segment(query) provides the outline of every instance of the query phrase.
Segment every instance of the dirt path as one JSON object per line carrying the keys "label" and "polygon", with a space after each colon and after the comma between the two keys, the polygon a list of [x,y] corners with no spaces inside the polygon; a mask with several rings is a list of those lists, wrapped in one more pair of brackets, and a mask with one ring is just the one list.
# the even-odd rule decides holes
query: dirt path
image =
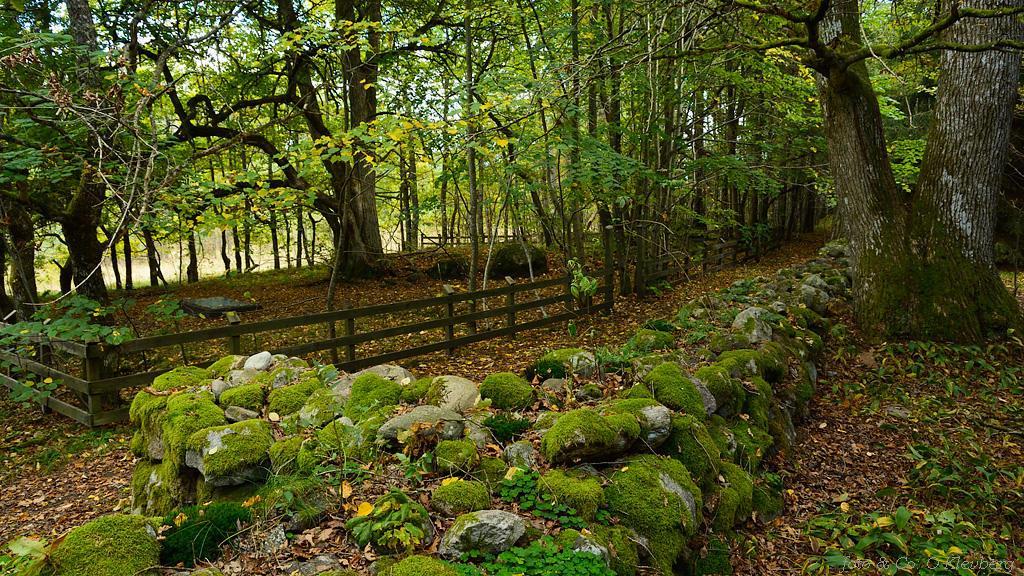
{"label": "dirt path", "polygon": [[[12,403],[4,393],[0,399],[0,419],[3,423],[0,441],[0,544],[21,535],[36,535],[51,538],[91,519],[126,507],[130,496],[130,482],[134,459],[126,447],[132,431],[127,424],[90,431],[56,414],[40,414],[36,408]],[[456,374],[478,380],[495,371],[518,371],[549,349],[568,346],[591,348],[620,345],[647,319],[673,316],[681,305],[701,295],[724,287],[741,278],[768,274],[810,258],[824,239],[814,236],[790,243],[758,262],[696,278],[658,296],[641,299],[629,297],[618,300],[611,316],[592,316],[578,321],[576,338],[563,327],[540,329],[521,334],[514,340],[503,339],[487,341],[460,349],[451,357],[442,353],[412,359],[401,363],[419,375]],[[304,289],[305,298],[321,298],[314,292],[327,289],[314,282]]]}

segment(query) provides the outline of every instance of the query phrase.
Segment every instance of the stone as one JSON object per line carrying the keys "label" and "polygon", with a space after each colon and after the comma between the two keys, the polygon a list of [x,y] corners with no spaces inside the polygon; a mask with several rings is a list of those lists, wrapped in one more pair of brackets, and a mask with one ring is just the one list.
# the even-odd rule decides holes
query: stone
{"label": "stone", "polygon": [[284,566],[284,573],[289,575],[314,576],[334,570],[340,570],[344,568],[339,559],[335,556],[327,554],[320,554],[311,559],[303,561],[299,560],[292,561]]}
{"label": "stone", "polygon": [[568,546],[573,552],[590,553],[603,559],[607,566],[610,560],[609,550],[591,537],[582,534],[578,534],[574,540]]}
{"label": "stone", "polygon": [[241,370],[233,370],[228,373],[227,378],[228,387],[231,388],[243,385],[248,383],[260,373],[259,371],[252,369],[243,369]]}
{"label": "stone", "polygon": [[273,357],[270,352],[264,351],[253,355],[247,358],[243,366],[244,370],[264,371],[268,370],[273,362]]}
{"label": "stone", "polygon": [[479,389],[475,383],[465,378],[451,375],[438,376],[431,385],[431,389],[437,392],[428,392],[428,399],[440,407],[462,413],[475,407],[480,400]]}
{"label": "stone", "polygon": [[821,315],[827,314],[827,306],[830,300],[828,293],[811,285],[805,284],[801,284],[799,289],[800,301],[808,308]]}
{"label": "stone", "polygon": [[200,430],[189,437],[185,454],[185,464],[201,472],[208,486],[215,487],[232,486],[263,482],[269,471],[269,449],[274,440],[267,422],[260,420],[247,420],[224,426],[217,426]]}
{"label": "stone", "polygon": [[773,332],[771,325],[763,318],[768,314],[767,310],[757,307],[749,307],[738,314],[734,320],[732,328],[744,334],[750,344],[758,344],[771,341]]}
{"label": "stone", "polygon": [[260,417],[257,412],[238,406],[228,406],[224,411],[225,418],[230,422],[240,422],[246,420],[256,419]]}
{"label": "stone", "polygon": [[705,412],[709,416],[717,411],[717,402],[714,396],[704,384],[703,382],[696,378],[690,378],[701,397],[702,402],[705,408]]}
{"label": "stone", "polygon": [[215,400],[219,400],[221,394],[225,391],[230,388],[230,385],[222,379],[216,379],[211,382],[210,387],[211,390],[214,395]]}
{"label": "stone", "polygon": [[408,370],[400,366],[388,364],[381,364],[350,374],[346,374],[342,376],[331,385],[332,391],[344,402],[350,397],[352,384],[359,376],[371,373],[403,385],[407,384],[415,380],[415,376]]}
{"label": "stone", "polygon": [[458,413],[448,409],[431,405],[420,405],[405,413],[392,417],[381,426],[378,431],[378,438],[383,441],[392,442],[396,441],[401,433],[410,429],[417,424],[426,424],[438,430],[438,440],[453,440],[461,438],[465,429],[465,419]]}
{"label": "stone", "polygon": [[672,411],[664,405],[653,405],[639,409],[638,420],[641,427],[641,434],[640,439],[644,441],[648,446],[654,447],[663,443],[670,436],[672,429]]}
{"label": "stone", "polygon": [[778,314],[785,314],[787,310],[787,307],[785,303],[781,301],[773,301],[769,306],[769,310]]}
{"label": "stone", "polygon": [[811,274],[804,278],[802,284],[816,288],[823,291],[828,292],[829,288],[828,284],[820,275],[816,274]]}
{"label": "stone", "polygon": [[483,510],[460,515],[441,540],[439,554],[445,558],[456,560],[463,554],[471,551],[495,554],[508,550],[523,536],[526,530],[526,521],[515,514],[501,510]]}
{"label": "stone", "polygon": [[286,546],[287,542],[287,536],[282,525],[276,525],[268,532],[264,536],[260,541],[259,546],[260,551],[263,555],[270,556],[275,554]]}
{"label": "stone", "polygon": [[503,453],[503,457],[506,463],[510,466],[522,469],[535,469],[538,462],[537,452],[532,443],[525,441],[517,441],[506,446]]}
{"label": "stone", "polygon": [[543,392],[556,398],[560,399],[565,395],[566,389],[566,380],[562,378],[547,378],[541,384],[541,388]]}

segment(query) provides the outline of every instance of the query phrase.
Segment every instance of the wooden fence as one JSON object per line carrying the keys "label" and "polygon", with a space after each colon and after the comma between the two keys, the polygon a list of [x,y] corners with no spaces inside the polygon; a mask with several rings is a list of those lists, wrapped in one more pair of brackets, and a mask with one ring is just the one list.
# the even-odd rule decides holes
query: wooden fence
{"label": "wooden fence", "polygon": [[[184,347],[189,344],[222,342],[226,354],[257,353],[256,336],[278,330],[321,327],[325,338],[270,349],[271,353],[297,356],[328,352],[338,369],[348,371],[441,351],[451,353],[459,347],[495,338],[514,337],[517,333],[567,321],[584,314],[612,311],[614,303],[614,267],[610,248],[606,248],[604,269],[595,298],[581,304],[571,294],[571,275],[523,283],[507,278],[504,286],[471,292],[459,292],[446,285],[441,296],[245,323],[240,322],[237,315],[229,312],[226,325],[179,333],[138,338],[118,345],[56,341],[39,339],[15,350],[0,350],[0,365],[7,365],[7,375],[0,371],[0,383],[14,389],[19,374],[26,372],[58,382],[74,394],[51,394],[40,401],[44,408],[63,414],[91,427],[127,419],[127,406],[122,404],[119,393],[122,389],[145,386],[167,369],[125,373],[121,359],[169,347]],[[645,284],[667,279],[679,273],[689,275],[693,263],[703,271],[712,271],[756,257],[779,244],[775,242],[748,251],[734,241],[705,244],[697,258],[659,258],[644,274]],[[439,331],[443,337],[389,351],[358,355],[357,345],[408,335],[418,335],[427,331]],[[386,322],[395,313],[415,320],[362,331],[357,329],[357,321],[384,317]],[[243,347],[243,336],[253,336],[254,346]],[[500,301],[500,306],[488,307],[486,302]],[[479,327],[483,320],[498,326]],[[55,355],[64,358],[65,362],[54,362]],[[70,374],[78,364],[79,375]],[[208,364],[213,358],[197,364]],[[417,314],[427,319],[414,319]]]}

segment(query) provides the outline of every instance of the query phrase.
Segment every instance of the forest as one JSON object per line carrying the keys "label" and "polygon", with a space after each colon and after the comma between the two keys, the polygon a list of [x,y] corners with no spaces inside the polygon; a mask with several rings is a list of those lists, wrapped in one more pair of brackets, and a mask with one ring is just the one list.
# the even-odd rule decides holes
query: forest
{"label": "forest", "polygon": [[82,576],[292,574],[413,576],[809,574],[1014,574],[1024,569],[1024,339],[1019,271],[1024,269],[1024,0],[458,0],[204,0],[1,0],[0,7],[0,475],[0,576]]}

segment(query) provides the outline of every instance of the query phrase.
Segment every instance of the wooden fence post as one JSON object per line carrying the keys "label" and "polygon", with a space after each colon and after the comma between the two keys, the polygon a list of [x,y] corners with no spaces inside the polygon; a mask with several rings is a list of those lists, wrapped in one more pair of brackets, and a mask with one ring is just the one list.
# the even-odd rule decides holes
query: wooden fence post
{"label": "wooden fence post", "polygon": [[[241,355],[241,335],[237,334],[229,336],[229,354],[236,355]],[[227,311],[225,316],[229,325],[234,326],[240,324],[241,320],[236,311]]]}
{"label": "wooden fence post", "polygon": [[[345,319],[345,336],[348,337],[354,336],[356,332],[355,321],[355,316],[350,316]],[[346,360],[353,363],[356,359],[356,344],[351,342],[346,345]],[[343,309],[348,311],[351,307],[348,301],[343,301]]]}
{"label": "wooden fence post", "polygon": [[87,424],[91,427],[96,416],[101,413],[103,408],[102,395],[92,393],[92,382],[101,380],[103,376],[104,352],[98,342],[87,342],[86,352],[84,362],[84,378],[87,382],[87,392],[83,400],[89,416]]}
{"label": "wooden fence post", "polygon": [[505,279],[510,288],[506,298],[506,305],[509,309],[507,313],[507,326],[510,332],[509,337],[511,339],[515,339],[516,311],[516,286],[515,281],[511,276],[506,276]]}
{"label": "wooden fence post", "polygon": [[453,299],[454,291],[453,286],[447,285],[442,286],[444,293],[447,298],[446,307],[446,316],[448,320],[445,329],[446,340],[449,344],[447,350],[449,355],[454,354],[454,347],[451,343],[454,339],[454,297]]}

